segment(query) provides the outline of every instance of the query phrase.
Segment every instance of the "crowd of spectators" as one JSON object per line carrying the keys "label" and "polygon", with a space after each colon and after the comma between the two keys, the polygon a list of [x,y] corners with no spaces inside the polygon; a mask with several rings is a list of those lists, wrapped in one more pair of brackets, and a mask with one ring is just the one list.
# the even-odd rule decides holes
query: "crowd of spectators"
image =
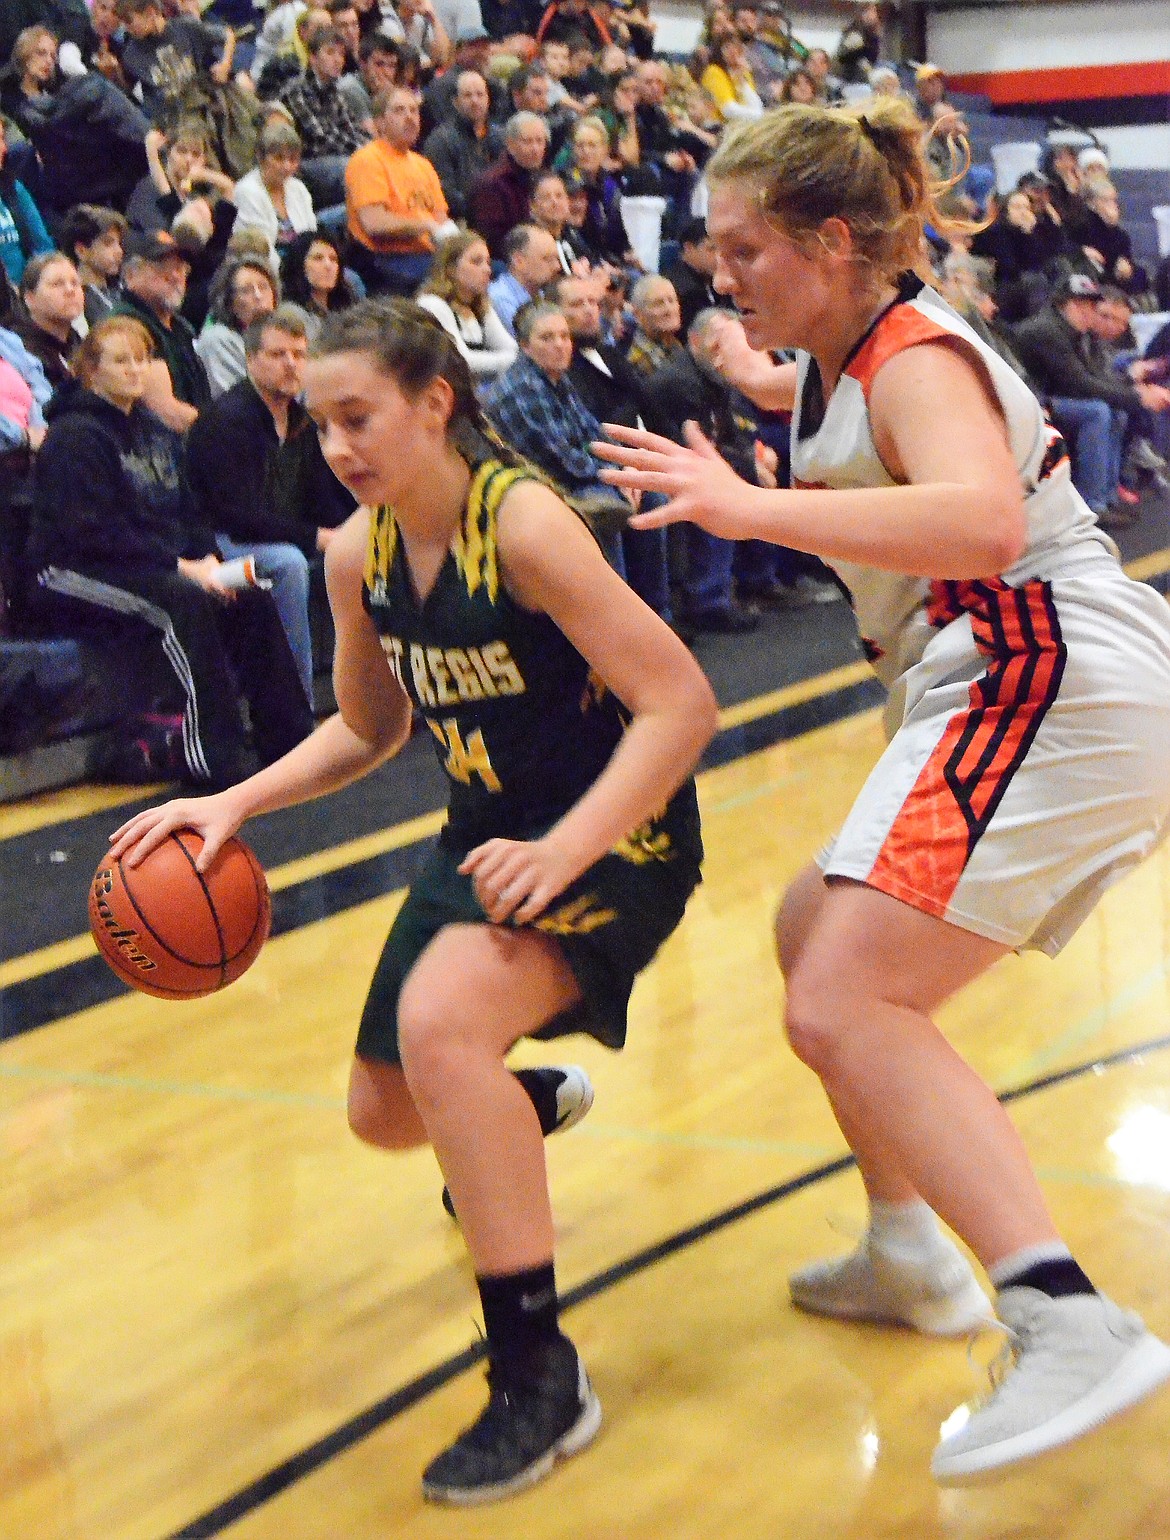
{"label": "crowd of spectators", "polygon": [[[604,484],[589,445],[606,421],[646,425],[675,438],[696,419],[745,477],[769,486],[785,475],[786,427],[735,392],[721,373],[722,342],[737,325],[712,283],[716,263],[701,215],[701,170],[726,125],[782,102],[830,104],[868,92],[910,90],[922,118],[925,152],[973,233],[937,237],[931,254],[948,295],[1039,389],[1073,448],[1078,485],[1107,522],[1130,518],[1141,476],[1161,475],[1170,396],[1158,364],[1125,351],[1128,312],[1170,281],[1136,263],[1107,163],[1060,146],[1006,198],[986,202],[962,161],[963,120],[937,67],[897,71],[886,60],[880,6],[860,4],[835,53],[799,47],[772,10],[711,0],[696,53],[685,63],[658,55],[646,0],[275,0],[264,13],[241,0],[21,0],[21,24],[0,32],[0,396],[0,612],[5,626],[102,638],[116,629],[160,651],[183,704],[182,773],[217,784],[308,731],[318,668],[309,620],[314,569],[353,502],[330,474],[299,398],[307,349],[326,317],[368,293],[414,294],[467,358],[494,428],[575,499],[613,562],[648,603],[685,633],[750,631],[764,603],[796,607],[840,598],[818,564],[762,546],[733,546],[692,527],[674,536],[628,528],[629,501]],[[623,201],[654,197],[670,255],[656,273],[637,257]],[[248,697],[253,750],[245,739],[239,696]]]}
{"label": "crowd of spectators", "polygon": [[[945,294],[1028,381],[1070,449],[1074,482],[1107,530],[1125,529],[1137,520],[1143,491],[1151,483],[1170,491],[1170,330],[1153,337],[1142,357],[1130,325],[1135,312],[1159,309],[1158,283],[1134,257],[1106,154],[1098,147],[1057,143],[1046,147],[1038,172],[1023,174],[1014,190],[987,199],[978,229],[938,240],[933,254]],[[944,98],[930,106],[933,113],[946,106]]]}

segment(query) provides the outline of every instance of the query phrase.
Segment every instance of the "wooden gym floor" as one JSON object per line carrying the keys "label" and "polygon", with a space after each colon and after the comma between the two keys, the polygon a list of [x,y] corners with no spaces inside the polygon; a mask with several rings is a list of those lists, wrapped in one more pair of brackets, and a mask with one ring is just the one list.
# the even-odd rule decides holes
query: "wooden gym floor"
{"label": "wooden gym floor", "polygon": [[[105,834],[141,796],[90,789],[0,811],[0,866],[7,934],[0,992],[0,1540],[398,1540],[724,1540],[1163,1540],[1170,1532],[1170,1393],[1065,1451],[980,1487],[941,1491],[926,1469],[940,1423],[981,1385],[994,1337],[975,1348],[804,1318],[786,1304],[785,1274],[805,1260],[847,1247],[863,1223],[863,1194],[815,1083],[783,1045],[769,915],[782,886],[834,828],[881,746],[876,696],[852,655],[843,605],[813,617],[771,617],[762,637],[728,640],[702,654],[729,705],[700,787],[708,851],[705,886],[634,997],[629,1048],[616,1058],[589,1041],[521,1050],[518,1060],[580,1059],[596,1081],[598,1103],[583,1126],[548,1144],[567,1326],[592,1371],[607,1418],[597,1444],[534,1491],[500,1507],[464,1512],[424,1507],[417,1482],[424,1462],[479,1410],[483,1391],[471,1276],[429,1152],[380,1157],[347,1135],[342,1107],[347,1064],[365,985],[421,842],[435,830],[438,788],[419,739],[391,775],[333,802],[263,821],[250,833],[276,888],[277,933],[248,975],[218,998],[176,1006],[121,992],[83,937],[85,884]],[[1010,958],[946,1010],[942,1025],[1012,1106],[1065,1234],[1098,1282],[1170,1336],[1170,849],[1117,887],[1059,960]],[[1149,578],[1170,568],[1163,548],[1134,564]]]}

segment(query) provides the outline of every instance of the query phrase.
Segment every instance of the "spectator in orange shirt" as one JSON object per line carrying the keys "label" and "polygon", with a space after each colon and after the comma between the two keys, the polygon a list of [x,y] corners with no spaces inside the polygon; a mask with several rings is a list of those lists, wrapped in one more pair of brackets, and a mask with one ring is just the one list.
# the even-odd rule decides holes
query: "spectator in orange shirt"
{"label": "spectator in orange shirt", "polygon": [[373,104],[376,138],[350,156],[345,175],[348,229],[356,244],[350,256],[370,290],[412,294],[429,273],[436,239],[455,232],[435,166],[412,149],[420,133],[419,96],[409,88],[393,86],[378,94]]}

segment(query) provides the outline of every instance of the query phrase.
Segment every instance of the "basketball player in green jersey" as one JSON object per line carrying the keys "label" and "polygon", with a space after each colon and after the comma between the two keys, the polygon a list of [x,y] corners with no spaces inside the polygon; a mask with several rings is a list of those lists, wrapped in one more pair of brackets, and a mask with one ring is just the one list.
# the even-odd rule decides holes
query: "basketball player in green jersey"
{"label": "basketball player in green jersey", "polygon": [[337,638],[333,673],[339,712],[285,758],[228,791],[143,812],[115,832],[113,854],[135,863],[176,827],[193,827],[205,837],[201,867],[248,817],[327,793],[374,769],[407,741],[413,710],[425,719],[452,787],[448,823],[393,925],[363,1013],[349,1090],[349,1122],[360,1139],[387,1149],[434,1146],[475,1265],[488,1344],[490,1396],[483,1414],[423,1474],[425,1496],[458,1504],[490,1501],[526,1487],[592,1440],[601,1408],[573,1346],[559,1331],[550,1206],[541,1136],[558,1122],[533,1072],[509,1073],[504,1057],[518,1038],[582,1031],[620,1048],[632,982],[679,920],[698,878],[702,851],[691,771],[716,727],[715,700],[688,650],[612,571],[583,523],[542,479],[484,436],[468,368],[440,326],[410,301],[365,301],[328,322],[307,372],[307,398],[329,465],[363,504],[331,543],[325,567]]}

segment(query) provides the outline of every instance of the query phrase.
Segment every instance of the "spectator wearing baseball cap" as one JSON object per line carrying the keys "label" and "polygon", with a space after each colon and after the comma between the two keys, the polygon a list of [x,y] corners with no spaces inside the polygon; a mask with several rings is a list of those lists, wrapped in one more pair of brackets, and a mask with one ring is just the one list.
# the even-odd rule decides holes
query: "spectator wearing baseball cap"
{"label": "spectator wearing baseball cap", "polygon": [[1018,353],[1036,387],[1046,399],[1052,419],[1072,448],[1073,481],[1105,529],[1121,528],[1134,522],[1136,498],[1120,486],[1123,446],[1130,417],[1143,408],[1158,413],[1170,407],[1170,392],[1165,387],[1131,380],[1100,363],[1090,342],[1097,329],[1096,312],[1104,293],[1091,276],[1073,271],[1060,280],[1045,308],[1016,327],[1014,335]]}
{"label": "spectator wearing baseball cap", "polygon": [[154,343],[158,354],[150,363],[144,402],[169,426],[181,433],[188,430],[211,397],[207,376],[194,348],[195,332],[180,313],[186,293],[191,261],[170,232],[161,231],[132,239],[122,273],[124,295],[115,312],[129,315],[143,323]]}

